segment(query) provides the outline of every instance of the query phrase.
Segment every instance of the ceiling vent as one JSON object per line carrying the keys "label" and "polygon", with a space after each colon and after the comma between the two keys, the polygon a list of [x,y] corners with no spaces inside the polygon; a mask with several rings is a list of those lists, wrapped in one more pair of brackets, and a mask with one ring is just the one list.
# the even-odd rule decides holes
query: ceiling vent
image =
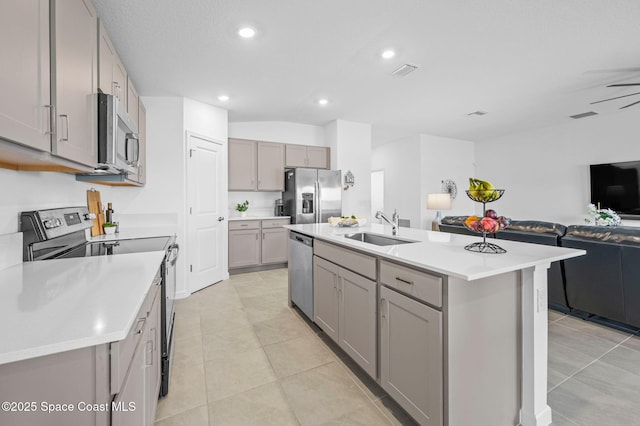
{"label": "ceiling vent", "polygon": [[409,64],[403,64],[392,72],[391,74],[395,76],[402,77],[403,77],[418,69],[418,66]]}
{"label": "ceiling vent", "polygon": [[590,112],[587,112],[570,116],[570,118],[575,119],[579,119],[588,117],[596,115],[598,115],[598,113],[593,111],[588,111]]}
{"label": "ceiling vent", "polygon": [[466,114],[469,116],[473,116],[475,115],[480,116],[488,114],[488,112],[486,111],[479,110]]}

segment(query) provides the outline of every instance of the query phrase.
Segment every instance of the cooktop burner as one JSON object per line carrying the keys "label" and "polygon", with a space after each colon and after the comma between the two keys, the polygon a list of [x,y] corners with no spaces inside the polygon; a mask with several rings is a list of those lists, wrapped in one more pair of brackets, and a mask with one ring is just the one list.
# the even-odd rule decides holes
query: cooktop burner
{"label": "cooktop burner", "polygon": [[130,239],[117,241],[91,242],[73,249],[55,258],[72,258],[131,253],[158,251],[166,251],[171,239],[170,237],[154,237],[152,238]]}

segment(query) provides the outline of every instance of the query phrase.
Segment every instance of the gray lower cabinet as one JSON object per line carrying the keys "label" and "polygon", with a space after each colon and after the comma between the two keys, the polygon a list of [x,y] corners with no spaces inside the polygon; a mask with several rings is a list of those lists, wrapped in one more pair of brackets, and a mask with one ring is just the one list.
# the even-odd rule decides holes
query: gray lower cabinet
{"label": "gray lower cabinet", "polygon": [[436,426],[443,425],[443,354],[442,331],[442,313],[437,310],[388,288],[381,286],[380,291],[381,306],[380,313],[380,383],[385,391],[422,425]]}
{"label": "gray lower cabinet", "polygon": [[289,218],[277,219],[229,221],[229,269],[240,268],[288,262],[288,231],[281,226],[291,223]]}
{"label": "gray lower cabinet", "polygon": [[238,230],[229,230],[229,268],[244,267],[258,265],[260,264],[260,244],[259,239],[260,231],[259,227],[254,229]]}
{"label": "gray lower cabinet", "polygon": [[288,256],[288,232],[285,228],[274,228],[262,229],[261,256],[261,263],[264,264],[287,262]]}
{"label": "gray lower cabinet", "polygon": [[317,256],[314,256],[314,321],[362,368],[372,377],[376,379],[377,367],[376,329],[377,287],[376,282],[366,278]]}

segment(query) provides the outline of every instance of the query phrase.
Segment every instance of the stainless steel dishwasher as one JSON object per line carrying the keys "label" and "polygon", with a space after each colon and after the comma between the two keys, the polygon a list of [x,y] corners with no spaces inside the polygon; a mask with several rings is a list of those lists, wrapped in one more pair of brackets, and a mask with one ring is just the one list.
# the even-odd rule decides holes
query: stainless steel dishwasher
{"label": "stainless steel dishwasher", "polygon": [[313,238],[308,236],[291,231],[290,233],[289,256],[290,261],[288,266],[291,292],[291,301],[313,322]]}

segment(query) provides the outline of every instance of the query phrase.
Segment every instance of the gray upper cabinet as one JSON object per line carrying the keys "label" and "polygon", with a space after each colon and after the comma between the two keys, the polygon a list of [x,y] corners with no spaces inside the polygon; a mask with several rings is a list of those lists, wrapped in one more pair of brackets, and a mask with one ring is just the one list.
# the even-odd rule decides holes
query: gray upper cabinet
{"label": "gray upper cabinet", "polygon": [[103,93],[112,95],[116,97],[124,107],[126,107],[127,85],[127,73],[102,23],[99,21],[98,34],[98,40],[99,44],[98,51],[98,62],[99,66],[98,73],[98,87]]}
{"label": "gray upper cabinet", "polygon": [[257,176],[257,158],[256,141],[237,139],[229,139],[228,144],[228,189],[235,191],[254,191],[256,188]]}
{"label": "gray upper cabinet", "polygon": [[52,78],[54,101],[56,108],[56,133],[52,147],[52,152],[57,155],[90,166],[95,166],[97,162],[97,102],[94,96],[97,92],[97,15],[91,3],[86,0],[57,0],[50,2],[53,8],[52,19],[52,31],[54,43],[52,43]]}
{"label": "gray upper cabinet", "polygon": [[51,147],[50,74],[49,29],[49,0],[3,0],[0,16],[0,54],[3,59],[0,82],[0,137],[45,151],[50,151]]}
{"label": "gray upper cabinet", "polygon": [[258,179],[257,190],[262,191],[284,191],[284,145],[279,143],[257,142],[257,173]]}
{"label": "gray upper cabinet", "polygon": [[329,169],[329,148],[322,147],[286,144],[286,150],[285,163],[286,167],[303,167],[325,169]]}
{"label": "gray upper cabinet", "polygon": [[236,191],[284,191],[284,145],[279,143],[261,142],[249,140],[235,139],[230,138],[228,146],[229,152],[228,156],[229,190]]}
{"label": "gray upper cabinet", "polygon": [[137,92],[135,88],[130,79],[128,79],[127,88],[127,112],[129,116],[136,125],[137,127],[139,124],[139,97]]}

